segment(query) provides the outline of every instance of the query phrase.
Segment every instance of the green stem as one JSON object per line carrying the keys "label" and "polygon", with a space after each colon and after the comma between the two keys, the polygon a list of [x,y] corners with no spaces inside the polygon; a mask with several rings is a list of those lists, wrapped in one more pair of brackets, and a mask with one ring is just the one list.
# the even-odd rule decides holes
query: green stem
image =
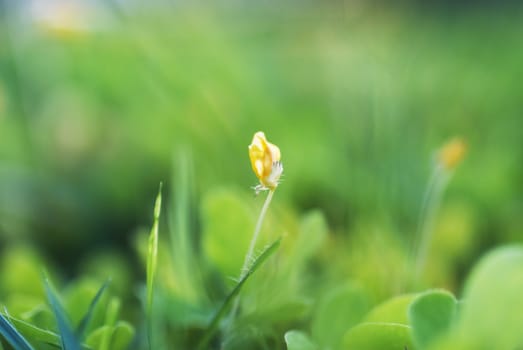
{"label": "green stem", "polygon": [[269,206],[273,196],[275,190],[270,190],[267,196],[264,204],[261,211],[254,231],[244,262],[241,270],[240,279],[242,279],[245,275],[248,270],[249,264],[252,263],[254,251],[261,228]]}
{"label": "green stem", "polygon": [[[254,259],[254,251],[262,225],[266,215],[267,211],[272,199],[275,190],[270,190],[267,196],[257,221],[253,235],[241,270],[239,280],[243,279],[249,270],[249,266]],[[229,318],[228,323],[230,327],[235,316],[239,305],[240,299],[241,298],[237,297],[234,302]]]}

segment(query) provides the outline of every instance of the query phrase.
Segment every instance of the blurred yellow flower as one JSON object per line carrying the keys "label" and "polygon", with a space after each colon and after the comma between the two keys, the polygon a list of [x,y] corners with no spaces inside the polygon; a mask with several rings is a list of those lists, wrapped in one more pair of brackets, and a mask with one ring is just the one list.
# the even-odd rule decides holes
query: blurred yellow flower
{"label": "blurred yellow flower", "polygon": [[249,153],[252,169],[260,181],[260,185],[256,186],[255,189],[258,192],[262,190],[274,190],[277,186],[283,171],[283,167],[281,161],[281,154],[279,148],[275,145],[267,141],[264,132],[255,132],[251,145],[249,145]]}
{"label": "blurred yellow flower", "polygon": [[445,169],[450,170],[454,169],[463,159],[467,151],[467,144],[462,138],[456,137],[451,140],[444,145],[440,151],[438,156],[440,164],[442,164]]}

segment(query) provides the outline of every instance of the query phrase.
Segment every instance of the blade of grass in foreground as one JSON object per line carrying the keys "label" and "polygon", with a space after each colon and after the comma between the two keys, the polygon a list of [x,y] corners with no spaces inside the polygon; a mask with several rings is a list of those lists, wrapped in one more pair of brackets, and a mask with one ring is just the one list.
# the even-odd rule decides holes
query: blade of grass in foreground
{"label": "blade of grass in foreground", "polygon": [[14,327],[1,313],[0,316],[0,333],[12,347],[16,350],[34,350],[30,344],[27,341]]}
{"label": "blade of grass in foreground", "polygon": [[87,312],[83,318],[82,319],[79,325],[78,325],[76,333],[80,339],[83,339],[88,326],[93,314],[94,310],[102,295],[105,290],[109,284],[111,280],[107,280],[101,287],[96,294],[91,303]]}
{"label": "blade of grass in foreground", "polygon": [[157,195],[154,208],[154,212],[153,225],[150,234],[148,244],[148,249],[146,273],[147,282],[146,283],[147,294],[146,299],[146,314],[148,327],[147,328],[147,333],[149,345],[149,348],[152,349],[152,318],[151,318],[153,302],[154,280],[156,272],[158,249],[158,231],[161,208],[161,199],[162,183],[160,183],[158,195]]}
{"label": "blade of grass in foreground", "polygon": [[6,314],[4,314],[4,317],[7,317],[11,324],[18,330],[25,335],[25,338],[35,343],[41,342],[60,349],[61,340],[59,335],[53,332],[39,328],[27,322],[13,317]]}
{"label": "blade of grass in foreground", "polygon": [[206,331],[201,340],[197,349],[201,350],[206,349],[209,343],[216,332],[220,321],[225,315],[227,311],[234,299],[239,293],[244,284],[251,275],[276,251],[280,244],[281,238],[278,239],[270,245],[266,247],[263,251],[254,261],[234,288],[228,295],[219,309],[211,321]]}
{"label": "blade of grass in foreground", "polygon": [[80,343],[66,314],[65,311],[60,303],[56,294],[52,289],[49,282],[48,278],[44,275],[44,280],[45,288],[48,300],[56,319],[61,338],[62,344],[64,350],[79,350],[82,348]]}

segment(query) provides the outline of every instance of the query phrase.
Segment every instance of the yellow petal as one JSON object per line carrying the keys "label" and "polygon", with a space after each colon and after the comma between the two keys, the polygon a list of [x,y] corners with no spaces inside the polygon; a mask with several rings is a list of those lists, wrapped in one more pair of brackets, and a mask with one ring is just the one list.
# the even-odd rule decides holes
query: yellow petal
{"label": "yellow petal", "polygon": [[280,161],[281,155],[279,148],[275,145],[267,141],[264,133],[260,131],[254,134],[253,139],[249,148],[249,153],[252,169],[264,187],[274,188],[276,185],[280,175],[276,176],[276,181],[273,180],[275,174],[272,174],[274,167],[274,163]]}

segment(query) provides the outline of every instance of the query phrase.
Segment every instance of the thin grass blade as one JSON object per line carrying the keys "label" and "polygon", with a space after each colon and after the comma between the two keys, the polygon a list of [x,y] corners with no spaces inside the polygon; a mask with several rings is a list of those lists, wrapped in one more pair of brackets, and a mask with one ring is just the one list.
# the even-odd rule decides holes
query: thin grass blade
{"label": "thin grass blade", "polygon": [[94,297],[85,316],[82,319],[77,328],[76,333],[79,339],[83,339],[88,326],[91,319],[93,315],[94,310],[105,290],[110,283],[110,279],[103,283],[103,284]]}
{"label": "thin grass blade", "polygon": [[64,350],[79,350],[82,348],[80,343],[66,314],[65,311],[60,303],[56,294],[51,287],[48,278],[44,277],[45,288],[48,300],[56,319],[62,342],[62,346]]}
{"label": "thin grass blade", "polygon": [[261,254],[257,257],[231,292],[227,296],[220,308],[212,319],[198,347],[199,350],[207,349],[209,343],[217,330],[220,322],[227,312],[234,299],[239,293],[244,284],[255,271],[277,250],[282,239],[280,238],[265,248]]}
{"label": "thin grass blade", "polygon": [[147,312],[150,313],[152,308],[153,296],[153,288],[154,280],[156,273],[157,260],[158,250],[158,233],[159,221],[161,209],[161,203],[162,197],[161,193],[162,189],[162,183],[160,183],[159,191],[155,201],[154,212],[153,225],[150,234],[148,242],[147,271],[146,273],[147,277],[147,299],[146,303],[147,307]]}
{"label": "thin grass blade", "polygon": [[159,222],[161,210],[162,192],[162,183],[160,183],[158,194],[155,201],[153,224],[150,234],[148,244],[148,249],[146,273],[146,300],[147,334],[150,349],[152,349],[152,334],[153,330],[152,321],[152,314],[154,290],[154,281],[156,273],[158,254],[158,236]]}
{"label": "thin grass blade", "polygon": [[34,350],[27,340],[23,337],[9,321],[0,313],[0,333],[11,346],[16,350]]}

